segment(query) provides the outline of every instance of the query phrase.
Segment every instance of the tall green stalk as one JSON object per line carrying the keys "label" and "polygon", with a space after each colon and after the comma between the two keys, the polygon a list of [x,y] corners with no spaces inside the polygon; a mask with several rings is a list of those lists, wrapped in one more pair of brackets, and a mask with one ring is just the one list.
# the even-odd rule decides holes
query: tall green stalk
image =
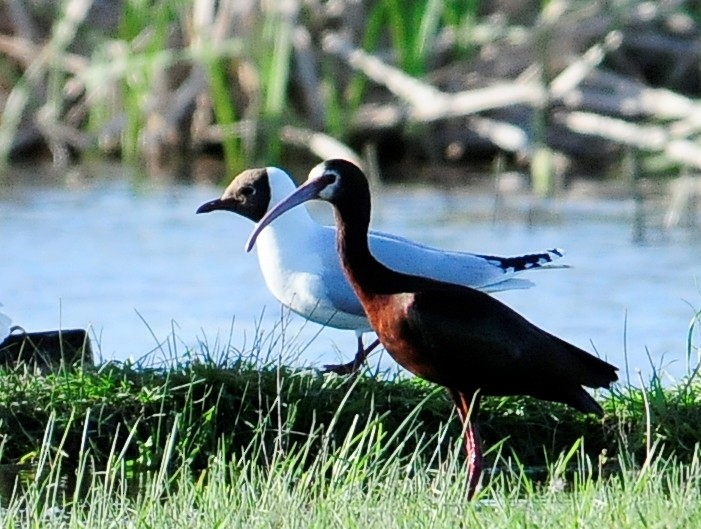
{"label": "tall green stalk", "polygon": [[120,38],[128,45],[125,60],[129,63],[124,76],[120,81],[122,96],[126,113],[126,124],[123,130],[121,141],[123,158],[132,163],[141,157],[141,137],[148,120],[149,105],[154,103],[150,100],[159,95],[153,91],[159,89],[156,85],[159,76],[163,74],[161,61],[162,51],[168,49],[168,37],[171,25],[178,15],[173,11],[171,2],[163,0],[148,2],[144,0],[128,0],[123,3],[119,33]]}
{"label": "tall green stalk", "polygon": [[212,57],[207,62],[207,70],[210,86],[210,92],[215,118],[222,131],[221,140],[227,172],[231,174],[236,174],[245,168],[246,158],[239,135],[229,132],[237,122],[234,102],[230,94],[230,84],[227,69],[230,62],[229,58],[221,58]]}
{"label": "tall green stalk", "polygon": [[263,117],[268,129],[268,141],[266,141],[266,159],[274,161],[279,159],[281,148],[280,136],[278,131],[282,123],[282,118],[287,102],[287,91],[290,73],[290,65],[292,58],[292,39],[296,14],[286,12],[280,7],[269,9],[265,22],[263,39],[268,43],[265,49],[269,49],[272,43],[272,56],[258,56],[263,65],[264,89],[264,98]]}

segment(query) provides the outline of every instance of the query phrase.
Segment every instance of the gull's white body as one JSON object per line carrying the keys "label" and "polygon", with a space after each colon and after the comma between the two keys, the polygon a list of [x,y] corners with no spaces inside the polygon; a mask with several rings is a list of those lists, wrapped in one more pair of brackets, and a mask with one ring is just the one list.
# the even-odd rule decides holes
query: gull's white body
{"label": "gull's white body", "polygon": [[[337,328],[353,330],[360,334],[371,330],[361,305],[343,274],[335,246],[335,227],[321,225],[314,221],[305,208],[295,208],[288,211],[260,233],[256,245],[260,268],[267,286],[271,292],[282,304],[311,321]],[[398,271],[471,287],[490,292],[518,288],[527,288],[533,285],[530,281],[514,277],[515,269],[502,267],[500,261],[469,253],[445,251],[418,244],[403,238],[377,232],[370,232],[369,241],[371,252],[380,262]],[[268,210],[297,189],[290,176],[279,168],[267,167],[271,195]],[[537,267],[561,256],[561,251],[554,250],[541,262],[533,262],[531,267]]]}
{"label": "gull's white body", "polygon": [[[0,313],[0,342],[2,342],[10,333],[11,324],[11,320],[8,316],[1,312]],[[1,302],[0,306],[2,306]]]}

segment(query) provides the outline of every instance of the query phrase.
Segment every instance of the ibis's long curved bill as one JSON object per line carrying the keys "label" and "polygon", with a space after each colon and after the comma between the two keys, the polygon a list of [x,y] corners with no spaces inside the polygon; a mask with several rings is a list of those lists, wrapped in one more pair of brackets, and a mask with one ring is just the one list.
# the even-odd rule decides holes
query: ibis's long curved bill
{"label": "ibis's long curved bill", "polygon": [[254,245],[261,231],[269,224],[286,211],[294,207],[307,201],[315,199],[319,197],[319,193],[328,183],[326,178],[320,177],[306,182],[298,188],[291,194],[280,202],[267,213],[258,223],[249,238],[245,246],[245,251],[250,252]]}

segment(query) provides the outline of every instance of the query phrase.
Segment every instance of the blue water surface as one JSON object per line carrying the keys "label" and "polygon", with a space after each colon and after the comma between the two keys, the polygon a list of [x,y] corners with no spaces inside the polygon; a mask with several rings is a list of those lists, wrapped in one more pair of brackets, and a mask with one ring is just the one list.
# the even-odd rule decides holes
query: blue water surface
{"label": "blue water surface", "polygon": [[[255,255],[243,253],[243,246],[253,226],[248,220],[223,212],[195,216],[198,205],[219,195],[222,188],[208,184],[135,181],[129,170],[111,167],[111,177],[82,179],[75,185],[6,185],[0,194],[0,240],[2,244],[0,299],[13,322],[29,331],[89,327],[102,359],[176,359],[191,351],[208,350],[216,356],[227,350],[249,350],[259,338],[273,358],[284,348],[287,361],[312,366],[350,360],[355,344],[353,333],[321,328],[285,312],[265,288]],[[373,227],[439,247],[508,256],[557,246],[565,249],[568,268],[528,274],[537,285],[532,289],[502,293],[497,296],[536,324],[621,366],[623,378],[639,384],[638,369],[646,381],[653,368],[664,368],[669,380],[687,373],[687,334],[701,301],[698,284],[701,247],[695,231],[681,228],[667,232],[657,228],[658,217],[652,217],[645,244],[632,242],[633,203],[625,199],[566,199],[547,202],[535,216],[532,198],[503,197],[497,210],[491,194],[467,189],[447,190],[417,186],[397,186],[374,190]],[[370,365],[395,369],[387,354],[375,354]],[[321,204],[311,210],[329,223],[328,206]],[[691,362],[695,363],[698,337],[694,335]]]}

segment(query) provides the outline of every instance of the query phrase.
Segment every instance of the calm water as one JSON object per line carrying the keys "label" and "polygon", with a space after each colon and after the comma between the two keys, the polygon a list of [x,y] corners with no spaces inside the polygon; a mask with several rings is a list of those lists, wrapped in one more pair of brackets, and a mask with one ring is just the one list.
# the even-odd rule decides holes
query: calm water
{"label": "calm water", "polygon": [[[287,344],[300,353],[298,362],[315,365],[350,359],[354,346],[353,333],[321,328],[283,311],[264,286],[255,256],[241,250],[253,224],[226,212],[198,216],[193,212],[201,203],[219,195],[221,189],[210,185],[136,184],[124,178],[110,178],[70,186],[13,186],[0,192],[0,238],[3,250],[0,280],[0,300],[14,323],[30,331],[90,326],[102,359],[140,358],[156,349],[155,358],[170,357],[204,341],[217,350],[229,342],[236,349],[249,348],[259,329],[267,333],[285,321]],[[623,366],[626,348],[631,379],[637,381],[636,368],[650,374],[650,361],[677,376],[686,373],[686,339],[689,325],[701,303],[698,283],[701,245],[695,235],[681,229],[663,236],[653,231],[651,241],[641,246],[631,242],[632,205],[626,201],[600,201],[550,204],[546,220],[530,227],[526,223],[527,200],[509,198],[496,223],[491,217],[493,198],[460,191],[451,193],[423,188],[388,188],[375,193],[374,227],[440,247],[507,255],[558,246],[568,250],[564,261],[572,268],[530,274],[537,287],[498,295],[535,324]],[[313,210],[326,218],[325,205]],[[382,366],[393,365],[384,354]]]}

